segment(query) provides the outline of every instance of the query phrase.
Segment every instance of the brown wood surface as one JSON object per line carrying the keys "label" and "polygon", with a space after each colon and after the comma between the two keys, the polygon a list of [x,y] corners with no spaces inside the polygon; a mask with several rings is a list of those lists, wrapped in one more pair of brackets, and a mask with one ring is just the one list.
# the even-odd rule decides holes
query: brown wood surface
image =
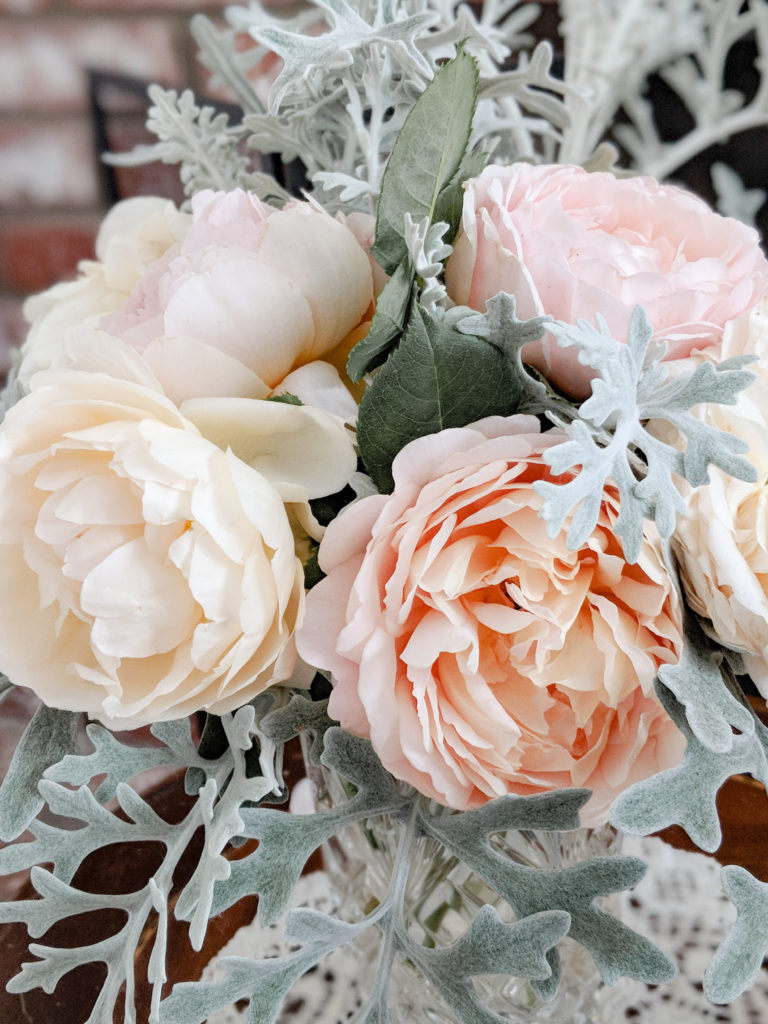
{"label": "brown wood surface", "polygon": [[[6,982],[18,972],[22,963],[33,958],[27,953],[29,938],[24,924],[0,925],[0,1024],[85,1024],[102,985],[106,968],[95,963],[81,966],[64,976],[51,995],[37,989],[19,996],[6,992]],[[157,843],[133,843],[108,846],[88,856],[77,872],[72,883],[85,891],[118,894],[139,890],[162,863],[163,847]],[[168,978],[163,991],[166,996],[176,982],[199,979],[205,965],[222,949],[239,928],[253,920],[258,902],[256,897],[246,897],[217,918],[211,919],[202,951],[195,952],[188,942],[188,925],[169,916],[167,971]],[[34,941],[54,946],[69,947],[97,942],[117,932],[125,921],[122,910],[90,912],[63,920]],[[142,794],[160,816],[171,823],[181,821],[194,802],[184,791],[182,775],[175,774],[156,784],[149,793]],[[138,1024],[147,1023],[151,990],[147,980],[147,968],[158,919],[153,915],[144,931],[136,953],[136,1003]],[[197,865],[202,845],[202,829],[198,831],[176,870],[170,903],[172,907]],[[295,744],[286,750],[286,777],[294,782],[304,775],[299,748]],[[26,874],[15,877],[15,899],[34,899],[37,895]],[[253,851],[258,844],[251,842],[228,853],[233,861]],[[123,1007],[119,1001],[112,1024],[123,1024]],[[318,853],[311,858],[306,870],[316,870],[321,866]]]}

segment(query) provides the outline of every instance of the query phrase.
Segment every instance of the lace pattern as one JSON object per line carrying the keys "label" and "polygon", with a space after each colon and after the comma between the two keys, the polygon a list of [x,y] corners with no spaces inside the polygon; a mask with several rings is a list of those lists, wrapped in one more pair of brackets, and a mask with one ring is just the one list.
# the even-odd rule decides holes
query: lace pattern
{"label": "lace pattern", "polygon": [[[728,1006],[713,1006],[703,996],[701,980],[715,950],[729,930],[736,912],[721,891],[719,865],[707,856],[675,850],[656,838],[635,839],[627,837],[621,852],[642,857],[650,864],[644,881],[627,897],[622,919],[662,947],[679,964],[680,974],[672,984],[652,989],[631,979],[601,991],[606,1020],[639,1024],[762,1024],[768,1002],[768,971],[763,971],[750,991]],[[360,1005],[359,964],[354,949],[342,948],[306,975],[292,990],[280,1018],[280,1024],[344,1024]],[[240,930],[206,970],[203,978],[210,981],[220,975],[220,958],[229,955],[259,958],[281,955],[288,951],[280,925],[265,929],[254,923]],[[323,871],[304,876],[297,891],[300,904],[331,913],[336,905],[329,881]],[[210,1017],[209,1024],[244,1024],[246,1011],[231,1007]]]}

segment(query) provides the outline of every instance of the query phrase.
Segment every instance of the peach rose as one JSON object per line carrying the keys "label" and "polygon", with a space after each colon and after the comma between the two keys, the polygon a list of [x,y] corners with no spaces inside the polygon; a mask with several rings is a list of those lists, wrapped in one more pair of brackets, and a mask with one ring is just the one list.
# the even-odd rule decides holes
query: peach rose
{"label": "peach rose", "polygon": [[[689,355],[692,350],[719,343],[725,323],[751,308],[768,289],[768,263],[760,250],[758,233],[735,220],[717,215],[696,196],[646,177],[618,179],[609,173],[590,173],[578,167],[517,164],[508,167],[490,166],[465,186],[462,228],[446,268],[446,283],[451,299],[479,310],[500,290],[514,294],[521,319],[544,314],[569,323],[601,313],[617,340],[624,341],[632,308],[642,304],[655,331],[654,338],[668,342],[670,360]],[[577,398],[587,397],[594,372],[579,362],[576,348],[560,349],[549,336],[525,348],[526,361],[546,374],[553,384]]]}
{"label": "peach rose", "polygon": [[303,573],[283,497],[265,475],[208,440],[159,390],[99,373],[48,370],[35,376],[32,391],[8,412],[0,430],[0,667],[17,684],[29,687],[49,706],[86,711],[114,729],[132,728],[156,721],[179,718],[203,707],[219,715],[243,704],[270,685],[290,678],[295,661],[293,634],[304,609]]}
{"label": "peach rose", "polygon": [[673,543],[688,601],[695,610],[711,622],[714,635],[721,643],[743,653],[748,671],[764,696],[768,697],[768,300],[763,300],[754,310],[726,326],[722,349],[723,359],[744,354],[757,355],[757,361],[746,368],[757,376],[752,385],[740,394],[735,406],[702,406],[695,410],[709,424],[742,438],[749,446],[748,457],[758,470],[757,482],[736,480],[715,467],[709,469],[710,482],[687,495],[685,514],[678,517]]}
{"label": "peach rose", "polygon": [[384,765],[394,774],[445,805],[464,810],[504,793],[529,794],[563,787],[586,786],[594,791],[582,820],[591,825],[606,821],[611,802],[626,786],[680,761],[683,740],[655,698],[653,684],[659,665],[677,662],[682,646],[681,607],[656,542],[648,535],[636,565],[626,564],[613,528],[618,514],[615,496],[607,494],[596,531],[579,551],[568,550],[565,531],[550,540],[533,484],[550,476],[541,454],[563,438],[556,430],[542,435],[534,417],[493,418],[419,439],[407,445],[394,461],[394,493],[364,498],[348,507],[329,527],[320,547],[320,565],[328,575],[309,593],[307,619],[296,640],[303,659],[332,673],[331,714],[350,732],[369,737]]}

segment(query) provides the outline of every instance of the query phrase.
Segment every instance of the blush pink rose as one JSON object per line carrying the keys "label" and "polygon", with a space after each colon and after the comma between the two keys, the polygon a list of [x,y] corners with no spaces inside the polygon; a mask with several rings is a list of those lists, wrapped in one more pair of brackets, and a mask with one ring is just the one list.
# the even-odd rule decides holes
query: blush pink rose
{"label": "blush pink rose", "polygon": [[346,730],[369,738],[387,770],[445,805],[463,810],[505,793],[528,794],[581,785],[594,791],[581,820],[589,826],[606,821],[611,801],[627,786],[681,760],[683,739],[655,698],[653,683],[660,665],[677,662],[682,648],[681,607],[656,542],[648,536],[636,565],[626,564],[614,528],[619,507],[608,491],[596,531],[579,551],[568,550],[564,532],[550,540],[534,483],[550,476],[541,454],[563,437],[554,430],[542,435],[534,417],[491,418],[465,428],[448,430],[411,442],[394,460],[394,493],[367,497],[349,506],[329,527],[320,546],[320,565],[328,575],[309,594],[306,620],[297,637],[302,658],[333,674],[330,712]]}
{"label": "blush pink rose", "polygon": [[[221,373],[239,381],[237,393],[262,398],[292,371],[329,353],[360,323],[374,296],[369,258],[350,229],[311,203],[291,202],[282,211],[271,208],[249,193],[237,189],[231,192],[204,191],[191,198],[192,216],[187,234],[148,267],[121,308],[102,317],[100,327],[141,351],[174,401],[211,393],[210,377]],[[177,377],[193,381],[180,389]]]}
{"label": "blush pink rose", "polygon": [[[735,220],[720,216],[694,195],[645,177],[618,179],[609,173],[591,173],[575,166],[536,166],[517,164],[508,167],[490,166],[465,186],[462,227],[446,270],[446,284],[452,300],[482,311],[487,300],[503,290],[514,295],[521,319],[544,314],[569,323],[601,313],[617,340],[624,341],[633,306],[643,304],[657,339],[669,343],[668,359],[675,359],[720,342],[724,324],[752,307],[768,289],[768,263],[760,250],[757,232]],[[525,348],[525,359],[565,392],[581,399],[589,394],[593,370],[579,363],[576,348],[560,349],[550,336]]]}

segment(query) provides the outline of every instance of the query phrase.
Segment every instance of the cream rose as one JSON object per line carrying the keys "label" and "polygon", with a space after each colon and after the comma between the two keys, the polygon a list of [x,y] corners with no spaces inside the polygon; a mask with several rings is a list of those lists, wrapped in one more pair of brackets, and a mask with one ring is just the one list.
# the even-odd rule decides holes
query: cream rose
{"label": "cream rose", "polygon": [[[508,167],[490,166],[466,185],[461,230],[446,268],[446,283],[451,299],[479,310],[500,290],[514,294],[520,318],[544,314],[569,323],[601,313],[617,340],[624,341],[633,306],[643,304],[657,338],[668,342],[670,360],[688,356],[694,349],[720,344],[724,324],[750,309],[768,289],[768,263],[761,252],[757,232],[734,220],[717,215],[696,196],[646,177],[618,179],[609,173],[590,173],[578,167],[517,164]],[[564,391],[580,399],[588,395],[594,371],[579,362],[576,348],[561,349],[548,337],[525,348],[525,358]]]}
{"label": "cream rose", "polygon": [[[293,635],[304,609],[303,575],[283,495],[263,473],[201,436],[197,428],[161,392],[143,384],[100,373],[50,371],[36,375],[32,391],[9,411],[0,430],[0,666],[15,683],[31,688],[50,706],[86,711],[116,730],[186,715],[201,707],[220,714],[238,707],[270,685],[290,678],[295,658]],[[280,476],[269,452],[265,458],[274,475]]]}
{"label": "cream rose", "polygon": [[22,352],[22,362],[19,375],[22,384],[27,387],[33,373],[51,366],[70,330],[94,327],[103,315],[121,308],[127,301],[132,291],[149,267],[188,233],[192,216],[178,211],[172,202],[154,197],[136,197],[119,202],[109,211],[101,225],[96,240],[96,260],[81,262],[77,280],[58,284],[26,301],[24,313],[30,327]]}
{"label": "cream rose", "polygon": [[712,631],[720,642],[743,653],[748,671],[763,694],[768,698],[768,300],[763,301],[747,314],[726,326],[722,349],[723,359],[748,353],[759,358],[747,368],[757,376],[753,384],[739,395],[736,406],[704,406],[696,410],[708,423],[743,439],[749,446],[748,457],[759,471],[756,483],[740,481],[711,466],[709,484],[692,491],[686,498],[686,513],[678,518],[673,543],[688,601],[698,613],[711,621]]}
{"label": "cream rose", "polygon": [[333,675],[330,712],[350,732],[368,737],[389,771],[448,806],[465,809],[505,793],[527,794],[569,786],[586,786],[594,791],[582,820],[588,825],[606,821],[611,802],[626,786],[680,761],[682,738],[655,698],[653,682],[660,665],[676,662],[682,649],[681,607],[656,542],[648,535],[635,565],[626,564],[615,531],[617,500],[608,492],[595,532],[578,552],[567,549],[564,532],[550,540],[534,483],[550,476],[541,454],[563,438],[555,430],[542,435],[534,417],[493,418],[413,441],[394,460],[394,493],[367,497],[351,505],[331,524],[320,546],[320,565],[329,575],[309,593],[307,619],[297,637],[300,656]]}

